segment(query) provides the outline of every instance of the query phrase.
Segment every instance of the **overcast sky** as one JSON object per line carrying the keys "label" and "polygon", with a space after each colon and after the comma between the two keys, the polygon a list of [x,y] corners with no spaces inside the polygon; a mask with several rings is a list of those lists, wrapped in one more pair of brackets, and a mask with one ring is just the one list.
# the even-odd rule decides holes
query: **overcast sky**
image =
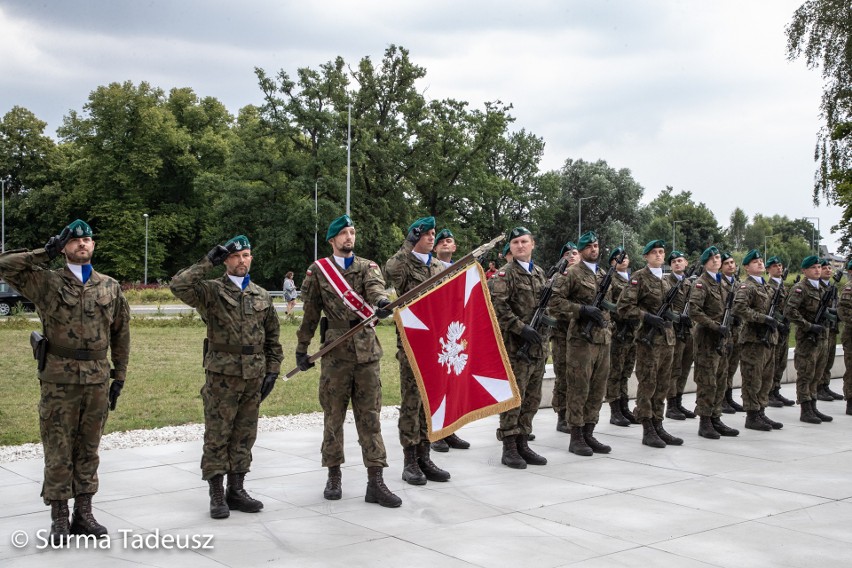
{"label": "overcast sky", "polygon": [[47,122],[52,135],[70,109],[81,110],[91,90],[111,82],[146,81],[161,88],[192,87],[198,95],[218,97],[234,115],[244,105],[262,103],[253,68],[262,67],[269,73],[319,65],[342,55],[350,65],[367,55],[378,61],[389,43],[409,48],[413,61],[428,70],[419,88],[431,99],[456,98],[480,108],[485,101],[498,100],[514,104],[515,125],[542,137],[547,145],[541,170],[558,169],[566,159],[605,160],[613,167],[630,169],[649,201],[668,185],[688,191],[711,208],[724,228],[737,205],[750,216],[758,213],[817,218],[828,245],[835,247],[829,228],[840,220],[840,208],[812,205],[814,137],[819,127],[820,72],[786,60],[784,29],[802,0],[670,0],[430,1],[150,0],[0,0],[0,114],[20,104]]}

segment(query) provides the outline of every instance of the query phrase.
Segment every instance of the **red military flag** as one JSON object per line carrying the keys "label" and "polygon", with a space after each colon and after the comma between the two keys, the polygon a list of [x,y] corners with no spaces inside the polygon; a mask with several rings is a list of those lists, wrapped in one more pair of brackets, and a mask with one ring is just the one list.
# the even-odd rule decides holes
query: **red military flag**
{"label": "red military flag", "polygon": [[433,441],[446,437],[465,424],[519,406],[521,401],[486,285],[484,274],[478,263],[473,263],[470,268],[460,271],[433,289],[395,312],[394,317],[407,355],[418,384],[428,424],[429,439]]}

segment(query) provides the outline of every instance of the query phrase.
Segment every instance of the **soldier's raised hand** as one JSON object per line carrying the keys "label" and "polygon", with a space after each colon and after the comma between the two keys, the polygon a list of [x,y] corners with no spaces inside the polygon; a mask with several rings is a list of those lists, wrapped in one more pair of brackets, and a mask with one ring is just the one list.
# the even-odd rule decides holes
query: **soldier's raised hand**
{"label": "soldier's raised hand", "polygon": [[44,248],[47,253],[49,258],[52,259],[59,255],[71,238],[71,232],[68,227],[65,227],[60,234],[49,238],[47,242],[44,246]]}
{"label": "soldier's raised hand", "polygon": [[221,265],[228,256],[234,252],[230,247],[226,247],[222,245],[218,245],[212,249],[208,252],[207,257],[214,266]]}

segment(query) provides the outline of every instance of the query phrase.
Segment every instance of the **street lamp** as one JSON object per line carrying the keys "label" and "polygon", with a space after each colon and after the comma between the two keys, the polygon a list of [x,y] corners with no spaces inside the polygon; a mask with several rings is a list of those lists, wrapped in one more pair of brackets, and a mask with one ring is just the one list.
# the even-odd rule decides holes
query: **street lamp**
{"label": "street lamp", "polygon": [[820,224],[820,219],[817,217],[803,217],[807,220],[811,220],[812,228],[812,244],[818,256],[819,252],[819,249],[814,236],[814,225],[812,221],[814,218],[817,222],[816,228],[816,232],[820,232],[819,226]]}
{"label": "street lamp", "polygon": [[0,197],[0,212],[0,226],[2,227],[0,230],[0,252],[5,252],[5,190],[6,184],[11,182],[11,175],[8,175],[0,181],[2,185],[2,197]]}
{"label": "street lamp", "polygon": [[315,231],[314,254],[314,260],[318,260],[318,181],[323,178],[319,177],[315,179]]}
{"label": "street lamp", "polygon": [[672,250],[676,249],[675,243],[676,239],[675,240],[676,232],[676,224],[685,222],[688,220],[676,220],[672,222]]}
{"label": "street lamp", "polygon": [[578,220],[578,241],[582,234],[582,227],[581,223],[582,219],[582,201],[588,199],[592,199],[596,196],[589,196],[585,197],[581,197],[578,201],[579,203]]}
{"label": "street lamp", "polygon": [[143,215],[145,222],[145,241],[144,264],[144,284],[147,285],[148,259],[148,222],[149,216],[146,212]]}

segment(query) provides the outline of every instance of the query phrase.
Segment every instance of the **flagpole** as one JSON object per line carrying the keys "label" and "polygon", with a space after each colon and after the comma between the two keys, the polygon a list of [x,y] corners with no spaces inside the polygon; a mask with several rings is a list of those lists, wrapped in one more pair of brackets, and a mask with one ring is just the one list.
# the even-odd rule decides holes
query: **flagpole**
{"label": "flagpole", "polygon": [[348,116],[347,139],[347,174],[346,197],[346,214],[351,217],[350,206],[350,181],[351,159],[351,102],[348,106]]}

